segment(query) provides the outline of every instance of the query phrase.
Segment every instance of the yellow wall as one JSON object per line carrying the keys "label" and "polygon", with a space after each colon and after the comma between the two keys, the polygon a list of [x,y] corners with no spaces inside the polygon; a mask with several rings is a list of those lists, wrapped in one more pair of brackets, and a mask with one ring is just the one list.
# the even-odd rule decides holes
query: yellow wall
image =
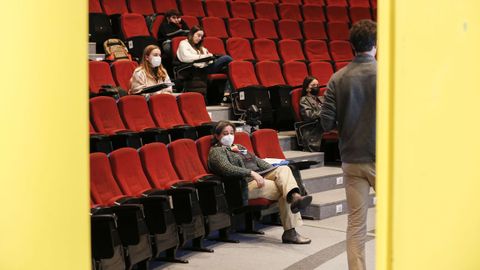
{"label": "yellow wall", "polygon": [[0,143],[0,207],[0,269],[10,270],[23,269],[89,269],[90,244],[89,227],[88,155],[87,110],[87,1],[76,1],[54,0],[46,1],[27,0],[23,1],[1,1],[0,32],[2,37],[0,51],[2,67],[0,73],[1,82],[0,121],[2,127]]}
{"label": "yellow wall", "polygon": [[476,0],[449,1],[445,0],[426,1],[410,0],[379,0],[379,48],[378,127],[378,182],[377,269],[437,269],[469,269],[480,270],[480,70],[480,2]]}

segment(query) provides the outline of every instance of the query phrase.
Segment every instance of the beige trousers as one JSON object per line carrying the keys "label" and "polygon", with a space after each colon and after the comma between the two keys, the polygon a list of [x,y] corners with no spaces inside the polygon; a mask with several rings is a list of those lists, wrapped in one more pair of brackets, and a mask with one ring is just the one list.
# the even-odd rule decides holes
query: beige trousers
{"label": "beige trousers", "polygon": [[347,254],[349,270],[366,270],[365,257],[366,227],[366,223],[369,200],[369,195],[370,187],[375,188],[376,170],[375,163],[365,163],[361,164],[343,163],[342,166],[345,184],[348,212],[347,241]]}
{"label": "beige trousers", "polygon": [[294,228],[303,224],[300,213],[293,214],[290,209],[290,205],[286,199],[287,194],[293,189],[298,187],[295,179],[289,167],[287,166],[280,166],[264,176],[265,182],[264,187],[260,188],[257,187],[257,182],[254,180],[248,183],[248,188],[249,192],[248,199],[265,198],[271,200],[278,200],[278,202],[280,217],[284,230]]}

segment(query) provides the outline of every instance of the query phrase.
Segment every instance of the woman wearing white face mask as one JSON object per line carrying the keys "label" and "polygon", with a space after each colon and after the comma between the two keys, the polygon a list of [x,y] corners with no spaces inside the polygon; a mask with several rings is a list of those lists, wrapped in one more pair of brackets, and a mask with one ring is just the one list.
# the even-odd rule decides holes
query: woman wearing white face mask
{"label": "woman wearing white face mask", "polygon": [[[133,73],[132,77],[130,81],[130,87],[129,94],[140,94],[145,87],[153,86],[158,84],[167,83],[172,83],[166,71],[163,67],[161,63],[161,52],[158,46],[154,45],[148,45],[144,50],[143,56],[139,66]],[[163,93],[172,93],[172,87],[170,86],[154,93],[142,95],[147,96]]]}
{"label": "woman wearing white face mask", "polygon": [[301,216],[298,212],[309,205],[312,199],[311,196],[301,196],[297,183],[289,167],[285,166],[274,167],[263,160],[257,157],[243,146],[233,144],[235,133],[235,128],[233,124],[227,121],[220,121],[214,131],[214,136],[213,145],[209,152],[208,165],[210,170],[217,175],[224,177],[228,177],[243,178],[248,184],[248,199],[265,198],[271,200],[278,200],[281,221],[284,228],[284,232],[282,238],[282,243],[301,244],[309,244],[311,240],[300,235],[295,231],[295,227],[300,226],[302,222]]}

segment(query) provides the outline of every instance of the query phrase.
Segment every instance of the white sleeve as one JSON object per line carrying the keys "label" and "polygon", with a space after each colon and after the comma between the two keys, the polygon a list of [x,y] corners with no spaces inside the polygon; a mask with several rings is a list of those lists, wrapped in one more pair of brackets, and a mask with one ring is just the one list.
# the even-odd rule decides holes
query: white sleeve
{"label": "white sleeve", "polygon": [[177,52],[177,57],[180,62],[189,63],[190,63],[198,59],[200,59],[200,56],[193,48],[188,42],[184,42],[185,40],[181,42],[180,43]]}

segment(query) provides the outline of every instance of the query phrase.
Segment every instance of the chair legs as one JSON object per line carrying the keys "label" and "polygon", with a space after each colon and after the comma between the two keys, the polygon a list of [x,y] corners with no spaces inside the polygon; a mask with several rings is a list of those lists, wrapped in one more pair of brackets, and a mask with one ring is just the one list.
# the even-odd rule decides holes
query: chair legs
{"label": "chair legs", "polygon": [[190,247],[185,248],[185,249],[193,251],[205,252],[209,253],[213,253],[215,251],[212,249],[210,249],[203,247],[203,237],[197,237],[192,240],[192,246]]}

